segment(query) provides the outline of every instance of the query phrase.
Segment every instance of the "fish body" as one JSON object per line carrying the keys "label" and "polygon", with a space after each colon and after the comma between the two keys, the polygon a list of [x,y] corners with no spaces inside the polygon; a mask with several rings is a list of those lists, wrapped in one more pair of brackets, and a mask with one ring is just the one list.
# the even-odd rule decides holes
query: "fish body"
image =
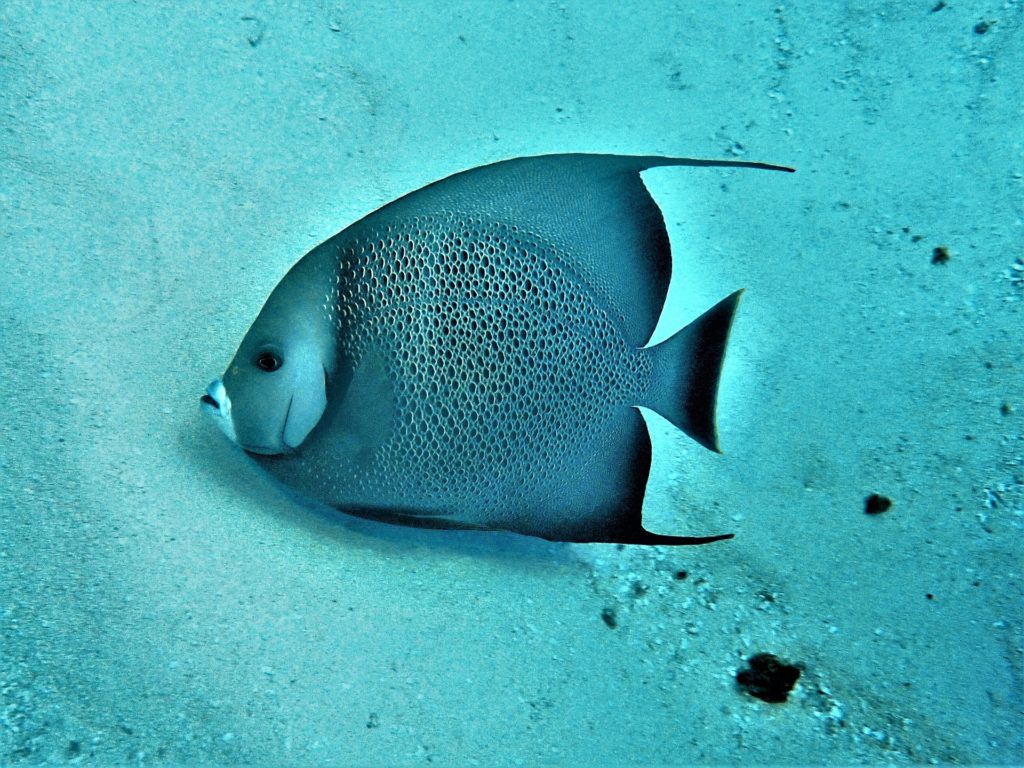
{"label": "fish body", "polygon": [[202,402],[224,431],[279,481],[300,494],[348,513],[406,525],[511,531],[561,541],[689,545],[728,537],[661,536],[644,530],[640,513],[651,460],[651,442],[638,406],[650,407],[707,447],[717,451],[714,406],[722,358],[739,292],[729,296],[669,340],[647,346],[662,311],[671,271],[669,243],[661,213],[640,179],[641,170],[660,165],[736,166],[790,170],[756,163],[601,155],[551,155],[510,160],[456,174],[387,204],[316,247],[300,260],[274,289],[223,377],[211,384]]}

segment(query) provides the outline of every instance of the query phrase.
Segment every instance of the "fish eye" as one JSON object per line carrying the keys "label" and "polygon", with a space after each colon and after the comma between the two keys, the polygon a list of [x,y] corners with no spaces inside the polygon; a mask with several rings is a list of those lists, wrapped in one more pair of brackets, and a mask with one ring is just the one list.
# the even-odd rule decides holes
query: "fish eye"
{"label": "fish eye", "polygon": [[281,367],[283,361],[279,356],[269,351],[264,351],[259,353],[255,360],[255,365],[261,370],[265,372],[273,372],[277,370]]}

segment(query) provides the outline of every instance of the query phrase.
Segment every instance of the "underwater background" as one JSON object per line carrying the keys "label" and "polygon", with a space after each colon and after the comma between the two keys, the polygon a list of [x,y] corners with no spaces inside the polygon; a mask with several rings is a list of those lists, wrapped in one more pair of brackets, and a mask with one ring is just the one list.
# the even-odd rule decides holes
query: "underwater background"
{"label": "underwater background", "polygon": [[[1024,3],[975,0],[904,2],[343,2],[7,2],[0,6],[0,708],[0,763],[536,766],[856,763],[1011,764],[1024,762],[1022,571],[1024,559]],[[732,531],[736,539],[695,548],[555,544],[511,535],[411,530],[320,514],[287,498],[199,414],[198,396],[226,364],[272,287],[308,249],[385,202],[456,171],[510,157],[557,152],[656,154],[755,160],[796,166],[794,176],[727,169],[665,168],[644,174],[673,239],[674,279],[658,341],[737,288],[746,288],[726,358],[719,404],[720,457],[648,414],[655,455],[644,517],[655,531],[695,535]],[[802,672],[786,702],[766,703],[735,679],[756,653],[772,653]]]}

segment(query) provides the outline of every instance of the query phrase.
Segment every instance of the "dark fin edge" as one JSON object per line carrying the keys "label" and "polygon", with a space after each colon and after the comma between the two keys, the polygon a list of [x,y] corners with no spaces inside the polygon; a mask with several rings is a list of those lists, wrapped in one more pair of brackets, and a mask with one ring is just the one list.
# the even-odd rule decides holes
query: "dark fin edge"
{"label": "dark fin edge", "polygon": [[686,158],[655,156],[634,156],[642,164],[642,170],[655,167],[673,166],[743,168],[777,171],[793,173],[797,170],[792,167],[753,161]]}
{"label": "dark fin edge", "polygon": [[691,546],[707,544],[734,538],[735,534],[731,533],[706,536],[680,536],[657,534],[644,529],[640,524],[633,528],[628,529],[621,527],[613,533],[577,539],[570,539],[542,537],[548,540],[556,542],[587,543],[598,543],[647,546],[654,545],[677,546]]}
{"label": "dark fin edge", "polygon": [[398,526],[432,529],[459,530],[474,530],[483,531],[492,529],[460,521],[452,517],[450,513],[440,511],[432,512],[425,512],[420,510],[378,507],[363,505],[347,505],[337,504],[331,506],[338,511],[352,516]]}
{"label": "dark fin edge", "polygon": [[636,538],[632,540],[621,539],[618,543],[628,544],[681,546],[688,545],[701,545],[734,538],[733,533],[705,536],[681,536],[663,535],[650,532],[641,527],[635,534]]}

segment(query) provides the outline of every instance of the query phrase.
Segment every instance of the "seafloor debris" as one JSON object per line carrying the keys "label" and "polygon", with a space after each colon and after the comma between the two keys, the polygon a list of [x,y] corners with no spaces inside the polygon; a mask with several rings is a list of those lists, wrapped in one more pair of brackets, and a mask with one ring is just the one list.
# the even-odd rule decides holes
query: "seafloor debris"
{"label": "seafloor debris", "polygon": [[614,608],[606,607],[601,612],[601,617],[604,622],[609,628],[613,629],[617,627],[618,623],[617,617]]}
{"label": "seafloor debris", "polygon": [[244,16],[240,19],[247,24],[247,28],[246,39],[251,47],[257,47],[262,41],[265,34],[265,26],[261,19],[253,16]]}
{"label": "seafloor debris", "polygon": [[780,703],[785,702],[801,674],[803,666],[799,664],[790,664],[769,653],[758,653],[748,659],[748,668],[740,670],[736,675],[736,679],[741,689],[753,696],[769,703]]}
{"label": "seafloor debris", "polygon": [[865,512],[868,514],[878,514],[886,511],[890,509],[892,505],[892,500],[885,496],[875,493],[873,493],[865,499]]}
{"label": "seafloor debris", "polygon": [[1005,272],[1004,270],[1003,277],[1007,279],[1015,288],[1024,289],[1024,258],[1018,256]]}
{"label": "seafloor debris", "polygon": [[937,265],[945,264],[949,262],[950,258],[950,252],[948,246],[938,246],[933,249],[931,263]]}

